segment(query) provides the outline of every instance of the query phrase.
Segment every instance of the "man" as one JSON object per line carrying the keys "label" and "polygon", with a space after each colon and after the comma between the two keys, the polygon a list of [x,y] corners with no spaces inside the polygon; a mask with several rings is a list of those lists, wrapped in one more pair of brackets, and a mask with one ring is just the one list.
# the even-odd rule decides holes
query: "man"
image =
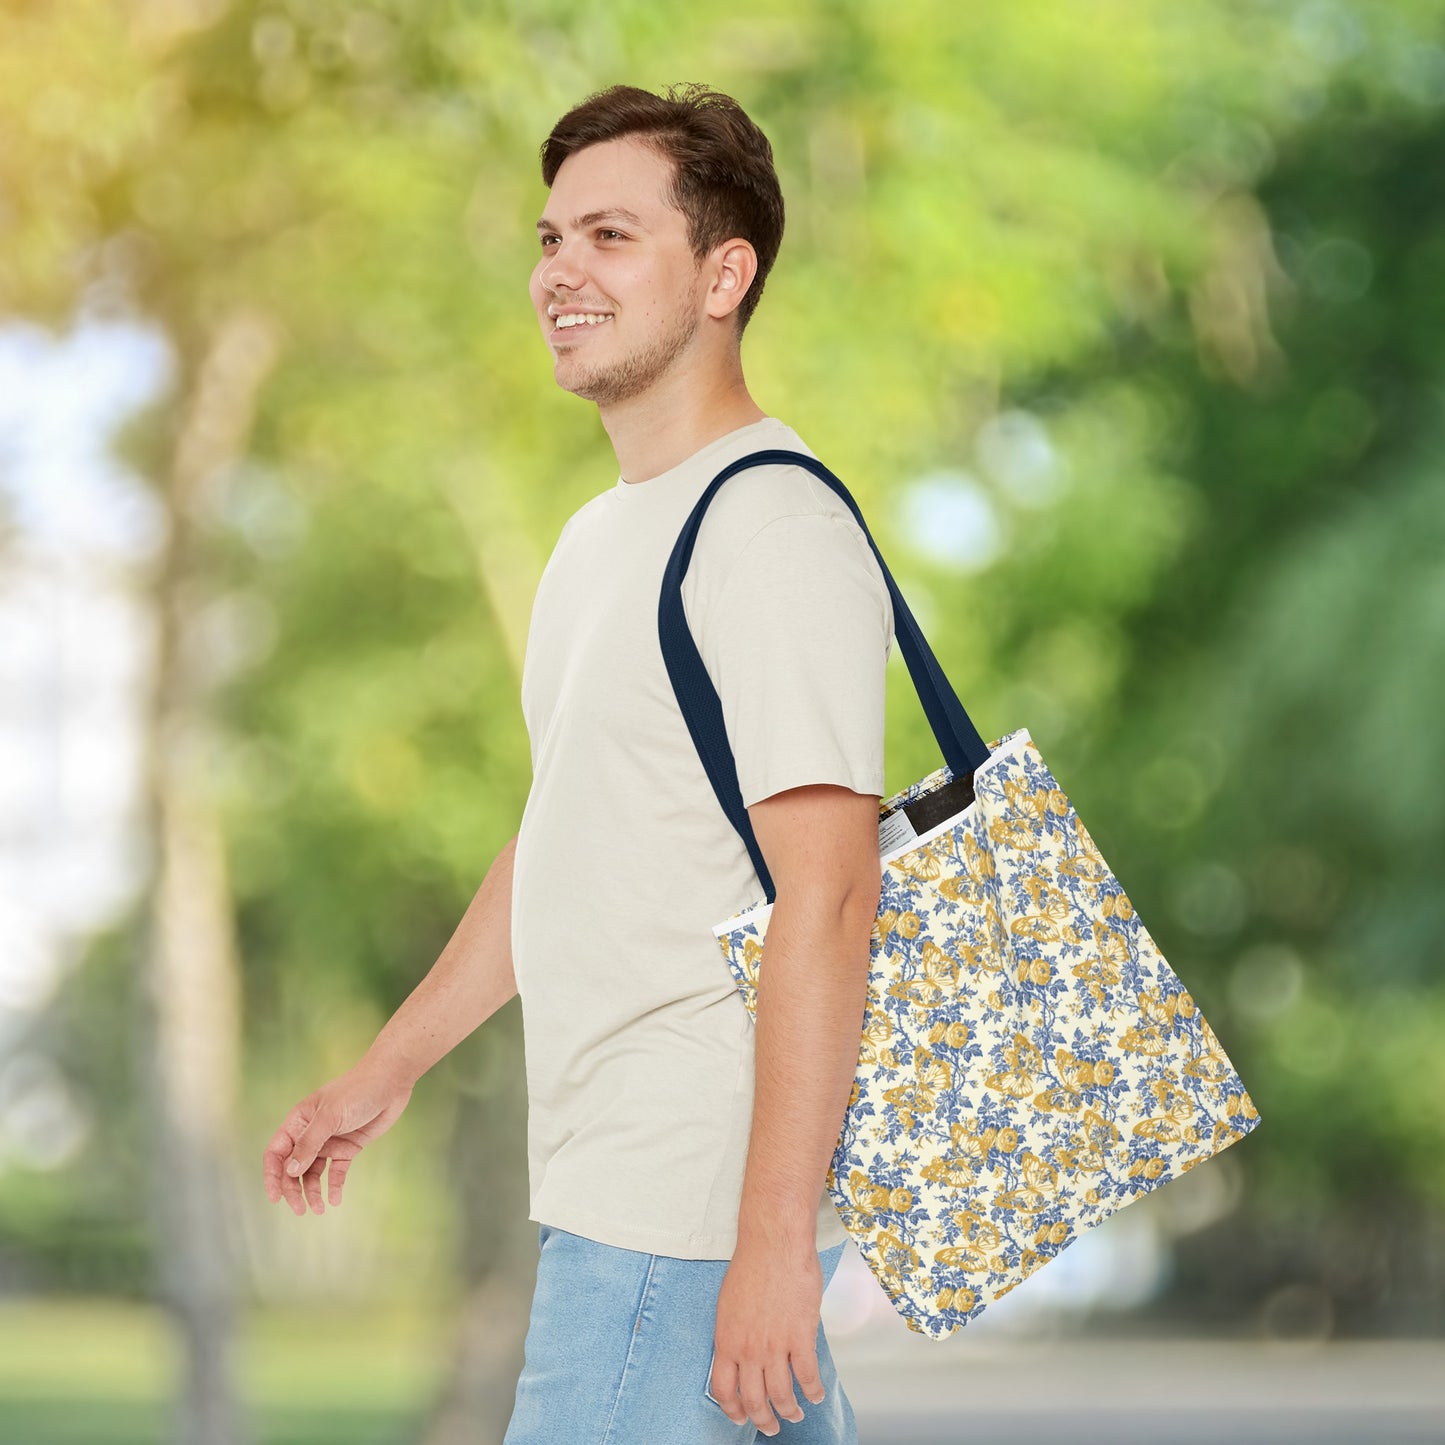
{"label": "man", "polygon": [[595,403],[620,465],[617,481],[565,522],[534,599],[521,688],[534,776],[518,834],[503,848],[442,956],[354,1069],[297,1105],[266,1149],[269,1197],[321,1212],[320,1173],[329,1157],[332,1202],[357,1151],[396,1121],[418,1077],[514,994],[521,995],[528,1078],[530,1217],[540,1225],[537,1283],[507,1445],[702,1445],[774,1436],[795,1442],[856,1442],[856,1428],[820,1323],[821,1296],[848,1238],[824,1186],[856,1070],[879,889],[878,804],[883,792],[883,696],[894,619],[881,568],[843,500],[800,466],[746,469],[720,487],[703,520],[682,590],[687,620],[721,699],[742,795],[775,887],[753,1025],[710,929],[763,895],[745,847],[718,804],[677,705],[660,651],[656,621],[663,570],[685,518],[725,464],[764,447],[808,451],[796,432],[755,405],[743,378],[739,343],[781,243],[784,209],[768,140],[733,100],[695,85],[654,94],[614,85],[563,116],[541,150],[546,200],[530,294],[560,387]]}

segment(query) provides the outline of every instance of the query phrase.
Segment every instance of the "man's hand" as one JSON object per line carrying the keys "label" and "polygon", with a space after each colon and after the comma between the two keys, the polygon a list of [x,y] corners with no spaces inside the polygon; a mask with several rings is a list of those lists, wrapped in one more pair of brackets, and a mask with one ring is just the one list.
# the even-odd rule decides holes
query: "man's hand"
{"label": "man's hand", "polygon": [[792,1377],[810,1404],[821,1403],[825,1395],[818,1368],[816,1347],[823,1291],[822,1271],[816,1252],[810,1248],[797,1252],[740,1244],[733,1255],[719,1291],[715,1333],[715,1356],[709,1389],[729,1419],[740,1425],[749,1419],[766,1436],[778,1434],[778,1416],[795,1422],[805,1418],[793,1392]]}
{"label": "man's hand", "polygon": [[267,1195],[273,1203],[284,1196],[297,1216],[306,1214],[308,1202],[315,1213],[322,1214],[321,1175],[329,1158],[328,1192],[331,1205],[340,1205],[343,1185],[352,1160],[366,1144],[383,1134],[399,1117],[411,1097],[412,1087],[365,1060],[296,1104],[263,1150],[263,1179]]}

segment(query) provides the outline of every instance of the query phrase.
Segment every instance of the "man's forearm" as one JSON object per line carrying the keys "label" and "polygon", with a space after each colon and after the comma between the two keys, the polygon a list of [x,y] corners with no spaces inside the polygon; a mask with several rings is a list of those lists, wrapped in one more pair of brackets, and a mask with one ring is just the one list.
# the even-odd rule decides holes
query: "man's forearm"
{"label": "man's forearm", "polygon": [[452,936],[432,968],[393,1015],[367,1051],[366,1061],[379,1064],[410,1085],[517,993],[511,951],[511,900],[516,834],[498,853]]}
{"label": "man's forearm", "polygon": [[866,1009],[871,934],[877,902],[826,908],[813,901],[778,896],[770,917],[759,972],[755,1038],[755,1086],[751,1131],[739,1218],[738,1243],[785,1249],[815,1249],[817,1213],[829,1165],[839,1139],[857,1066]]}

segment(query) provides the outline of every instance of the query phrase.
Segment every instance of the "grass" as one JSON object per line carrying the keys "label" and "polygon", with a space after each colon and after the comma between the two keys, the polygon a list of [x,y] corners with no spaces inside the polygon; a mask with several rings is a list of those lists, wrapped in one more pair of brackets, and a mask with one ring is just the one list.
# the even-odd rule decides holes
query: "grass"
{"label": "grass", "polygon": [[[412,1439],[448,1359],[451,1321],[412,1310],[257,1309],[244,1317],[237,1330],[234,1383],[254,1445],[398,1445]],[[182,1362],[168,1319],[157,1306],[104,1299],[42,1299],[0,1303],[0,1440],[21,1445],[153,1445],[174,1437],[173,1408]]]}

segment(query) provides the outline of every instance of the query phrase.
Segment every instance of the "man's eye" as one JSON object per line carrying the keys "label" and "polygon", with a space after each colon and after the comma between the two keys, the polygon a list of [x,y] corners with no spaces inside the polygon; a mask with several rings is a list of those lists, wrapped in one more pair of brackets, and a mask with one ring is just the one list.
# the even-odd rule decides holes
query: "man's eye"
{"label": "man's eye", "polygon": [[[619,239],[626,239],[621,232],[608,228],[599,228],[596,233],[598,236],[615,237]],[[545,248],[549,242],[559,240],[557,236],[550,234],[544,234],[539,237],[541,245]]]}

